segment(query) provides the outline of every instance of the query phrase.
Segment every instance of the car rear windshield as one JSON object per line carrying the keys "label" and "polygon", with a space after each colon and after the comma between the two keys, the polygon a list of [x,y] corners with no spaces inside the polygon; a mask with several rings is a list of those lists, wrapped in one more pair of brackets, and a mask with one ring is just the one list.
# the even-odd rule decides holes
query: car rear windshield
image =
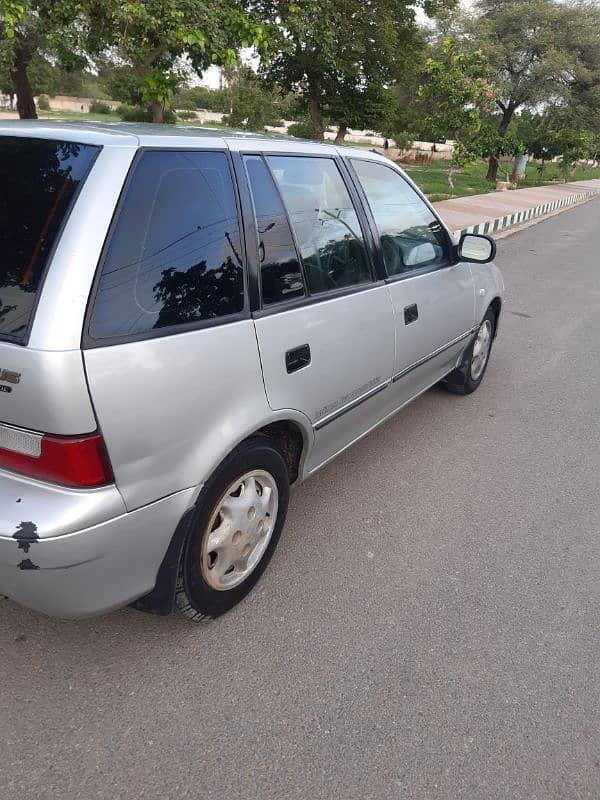
{"label": "car rear windshield", "polygon": [[84,180],[100,148],[95,146],[63,141],[20,137],[0,136],[0,338],[20,342],[26,341],[38,293],[49,257],[77,190]]}

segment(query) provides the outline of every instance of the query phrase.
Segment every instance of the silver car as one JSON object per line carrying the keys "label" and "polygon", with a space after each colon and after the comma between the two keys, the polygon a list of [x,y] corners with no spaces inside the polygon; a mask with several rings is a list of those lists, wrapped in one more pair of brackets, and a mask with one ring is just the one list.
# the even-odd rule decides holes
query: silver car
{"label": "silver car", "polygon": [[291,489],[438,381],[459,394],[475,391],[485,374],[502,306],[503,280],[491,262],[496,248],[490,237],[467,234],[457,241],[408,177],[388,159],[364,150],[294,140],[176,127],[14,122],[0,125],[0,592],[33,609],[61,617],[88,616],[129,604],[164,615],[175,606],[193,621],[220,616],[248,593],[270,560],[284,523]]}

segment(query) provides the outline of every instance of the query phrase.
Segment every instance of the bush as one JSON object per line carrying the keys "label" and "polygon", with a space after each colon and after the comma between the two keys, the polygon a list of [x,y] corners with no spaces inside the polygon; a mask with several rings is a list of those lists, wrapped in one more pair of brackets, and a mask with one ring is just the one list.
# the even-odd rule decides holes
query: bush
{"label": "bush", "polygon": [[202,109],[224,113],[230,111],[230,90],[226,89],[210,89],[203,87],[194,87],[183,89],[176,93],[174,101],[179,108],[191,110],[196,109]]}
{"label": "bush", "polygon": [[132,106],[127,104],[123,104],[117,108],[117,114],[123,121],[130,122],[150,122],[152,119],[151,113],[149,109],[137,106]]}
{"label": "bush", "polygon": [[46,111],[52,110],[51,109],[48,97],[45,95],[41,95],[38,99],[38,109]]}
{"label": "bush", "polygon": [[398,148],[402,151],[410,150],[413,146],[413,138],[410,133],[404,131],[400,131],[402,132],[397,132],[393,135],[393,139]]}
{"label": "bush", "polygon": [[183,120],[197,120],[197,115],[195,111],[185,110],[177,110],[177,117]]}
{"label": "bush", "polygon": [[90,104],[89,113],[108,115],[112,113],[110,106],[105,103],[99,101],[95,101]]}
{"label": "bush", "polygon": [[[152,122],[152,114],[150,109],[138,106],[132,106],[124,104],[117,108],[116,112],[123,121],[130,122]],[[164,113],[164,122],[168,124],[174,124],[178,120],[175,114],[172,110],[168,109]]]}
{"label": "bush", "polygon": [[296,122],[289,127],[287,133],[291,136],[306,139],[314,139],[315,137],[313,126],[311,120],[306,118],[297,122]]}

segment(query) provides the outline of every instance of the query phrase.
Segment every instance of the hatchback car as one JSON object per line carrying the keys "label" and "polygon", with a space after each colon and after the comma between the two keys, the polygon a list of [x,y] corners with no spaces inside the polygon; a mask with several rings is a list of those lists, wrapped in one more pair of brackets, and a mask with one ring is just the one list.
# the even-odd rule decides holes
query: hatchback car
{"label": "hatchback car", "polygon": [[290,490],[436,382],[465,395],[477,389],[485,374],[502,306],[503,280],[492,263],[496,245],[486,236],[453,236],[418,189],[394,163],[372,152],[305,141],[175,127],[14,122],[0,125],[0,592],[33,609],[63,617],[92,615],[132,603],[161,614],[176,606],[193,621],[218,616],[239,601],[256,582],[271,557],[284,525]]}

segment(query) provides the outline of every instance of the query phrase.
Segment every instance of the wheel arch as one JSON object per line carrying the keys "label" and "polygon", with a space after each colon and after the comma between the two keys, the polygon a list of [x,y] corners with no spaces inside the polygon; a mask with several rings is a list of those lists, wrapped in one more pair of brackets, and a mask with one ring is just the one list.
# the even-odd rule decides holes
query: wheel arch
{"label": "wheel arch", "polygon": [[[160,615],[168,615],[174,608],[176,584],[180,560],[184,545],[191,530],[198,499],[203,494],[200,490],[195,504],[186,510],[176,528],[159,568],[154,588],[147,594],[132,604],[137,609]],[[257,436],[263,436],[274,442],[280,449],[287,467],[291,485],[295,484],[302,476],[302,469],[311,441],[308,428],[290,415],[284,415],[280,418],[262,425],[243,436],[215,466],[213,472],[239,447],[245,442]]]}
{"label": "wheel arch", "polygon": [[299,479],[308,448],[308,438],[304,429],[296,422],[289,419],[283,419],[265,425],[241,441],[245,441],[254,436],[265,436],[277,444],[285,460],[290,480],[290,485],[294,485]]}

